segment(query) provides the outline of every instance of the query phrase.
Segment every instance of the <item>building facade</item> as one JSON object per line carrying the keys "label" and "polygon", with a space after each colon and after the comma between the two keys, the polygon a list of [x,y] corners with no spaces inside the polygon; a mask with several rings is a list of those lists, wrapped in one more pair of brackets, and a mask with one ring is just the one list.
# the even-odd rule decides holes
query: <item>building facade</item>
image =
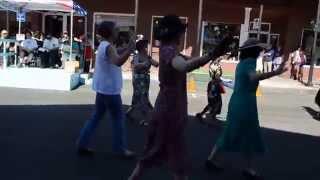
{"label": "building facade", "polygon": [[[308,0],[308,3],[302,0],[122,0],[112,1],[90,0],[78,0],[79,4],[88,10],[88,15],[85,21],[79,21],[78,28],[74,28],[79,31],[76,35],[85,31],[80,28],[86,27],[86,31],[91,32],[94,36],[95,25],[102,20],[112,20],[116,21],[123,26],[136,29],[137,33],[144,34],[146,38],[152,41],[150,51],[156,53],[156,43],[153,39],[153,29],[156,25],[159,18],[168,14],[175,14],[179,16],[188,23],[188,27],[183,44],[184,48],[192,49],[192,55],[200,55],[204,50],[206,45],[205,38],[208,30],[213,29],[210,27],[231,27],[237,30],[241,35],[241,25],[245,20],[245,8],[248,7],[252,8],[250,16],[250,22],[259,17],[260,9],[260,4],[264,5],[262,17],[262,22],[266,25],[266,29],[261,37],[268,43],[272,43],[273,38],[277,39],[277,43],[283,47],[285,54],[291,52],[301,45],[305,45],[305,34],[312,32],[310,22],[315,19],[317,8],[317,0]],[[40,15],[30,15],[25,25],[34,30],[42,28],[42,21]],[[0,23],[4,28],[6,24],[6,12],[0,12]],[[10,23],[15,21],[15,17],[11,14],[9,18],[10,24],[10,29],[15,29],[16,23]],[[253,33],[249,36],[255,36]]]}

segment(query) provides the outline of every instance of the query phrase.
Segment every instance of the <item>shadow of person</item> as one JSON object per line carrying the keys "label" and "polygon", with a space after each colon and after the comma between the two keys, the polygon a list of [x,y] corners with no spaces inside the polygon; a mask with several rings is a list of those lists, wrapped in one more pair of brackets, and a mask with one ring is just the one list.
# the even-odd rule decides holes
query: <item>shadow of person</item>
{"label": "shadow of person", "polygon": [[306,112],[307,112],[311,115],[313,119],[320,121],[320,112],[313,109],[314,108],[304,106],[303,108],[304,108]]}

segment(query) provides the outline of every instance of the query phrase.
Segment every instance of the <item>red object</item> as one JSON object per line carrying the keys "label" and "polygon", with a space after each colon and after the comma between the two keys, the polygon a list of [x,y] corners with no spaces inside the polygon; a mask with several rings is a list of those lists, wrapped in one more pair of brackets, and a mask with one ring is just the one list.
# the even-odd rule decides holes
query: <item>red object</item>
{"label": "red object", "polygon": [[86,61],[90,61],[88,60],[92,59],[92,50],[91,46],[86,46],[84,52],[84,57]]}
{"label": "red object", "polygon": [[220,90],[221,94],[225,94],[226,92],[223,84],[221,82],[220,85]]}

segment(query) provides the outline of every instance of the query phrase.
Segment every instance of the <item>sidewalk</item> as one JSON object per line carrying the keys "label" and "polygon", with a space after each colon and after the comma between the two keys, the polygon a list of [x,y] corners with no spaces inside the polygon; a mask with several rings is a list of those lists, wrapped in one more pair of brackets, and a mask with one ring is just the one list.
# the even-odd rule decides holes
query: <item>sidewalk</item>
{"label": "sidewalk", "polygon": [[[308,87],[301,83],[297,81],[295,81],[291,79],[279,77],[276,77],[266,80],[260,82],[260,86],[263,88],[276,89],[287,89],[306,90],[310,90],[314,91],[319,89],[320,87],[320,83],[315,83],[314,87]],[[130,71],[124,71],[123,74],[123,78],[127,80],[131,80],[132,78],[132,72]],[[155,71],[154,73],[151,73],[151,80],[156,81],[158,81],[158,75]],[[203,80],[200,78],[196,78],[197,85],[199,83],[203,83]]]}
{"label": "sidewalk", "polygon": [[266,80],[260,82],[261,87],[266,88],[270,88],[287,89],[291,89],[308,90],[316,90],[318,89],[318,85],[317,85],[313,87],[308,87],[301,83],[297,81],[291,79],[279,77],[276,77]]}

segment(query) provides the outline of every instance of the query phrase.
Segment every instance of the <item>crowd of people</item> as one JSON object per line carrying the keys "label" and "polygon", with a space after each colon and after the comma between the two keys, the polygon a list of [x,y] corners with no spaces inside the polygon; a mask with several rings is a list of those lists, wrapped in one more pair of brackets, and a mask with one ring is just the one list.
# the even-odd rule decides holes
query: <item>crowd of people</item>
{"label": "crowd of people", "polygon": [[[283,60],[284,60],[285,56],[284,56],[282,48],[279,46],[274,46],[270,48],[266,47],[260,54],[257,60],[257,71],[267,73],[265,72],[270,72],[277,69],[280,65]],[[307,58],[305,53],[302,47],[297,48],[294,52],[293,52],[289,54],[289,61],[291,65],[290,79],[299,80],[297,81],[302,82],[303,80],[303,74],[304,76],[303,70],[304,64],[305,66],[307,62]]]}
{"label": "crowd of people", "polygon": [[[158,64],[146,53],[147,40],[141,39],[136,43],[133,37],[119,50],[114,43],[118,36],[118,29],[114,22],[102,22],[98,28],[100,42],[97,52],[93,84],[93,89],[96,93],[95,108],[91,118],[86,122],[80,133],[77,143],[78,154],[82,156],[90,156],[94,155],[90,142],[95,131],[106,112],[110,111],[113,134],[113,152],[121,157],[132,158],[136,154],[128,149],[125,121],[125,114],[122,108],[121,92],[122,88],[122,77],[121,66],[127,61],[129,56],[137,50],[136,54],[132,63],[134,69],[133,74],[134,96],[132,106],[128,113],[138,108],[151,108],[148,96],[149,82],[149,72],[150,66],[159,66],[159,72],[160,90],[148,123],[147,138],[143,154],[128,179],[133,180],[141,179],[146,170],[164,163],[173,175],[175,180],[187,180],[190,173],[190,161],[186,144],[185,131],[188,119],[188,102],[186,86],[187,73],[209,63],[213,64],[225,53],[230,41],[227,37],[205,56],[199,57],[189,57],[180,53],[179,45],[187,27],[176,15],[169,15],[160,20],[155,38],[160,41],[160,59]],[[267,48],[256,39],[248,39],[240,49],[240,62],[237,66],[234,91],[230,101],[226,124],[224,131],[214,147],[205,164],[209,171],[215,171],[223,169],[217,162],[217,155],[223,152],[238,152],[248,161],[243,174],[250,179],[256,179],[260,178],[253,165],[253,160],[264,153],[265,149],[259,123],[257,107],[256,92],[259,81],[279,75],[287,71],[285,60],[279,61],[276,67],[265,72],[257,72],[257,61],[262,51]],[[217,68],[210,73],[212,80],[208,87],[209,105],[205,110],[211,110],[215,114],[219,113],[222,103],[215,103],[221,101],[221,94],[225,91],[221,87],[222,68]],[[217,110],[209,108],[214,106],[218,106]]]}
{"label": "crowd of people", "polygon": [[264,48],[262,52],[261,51],[257,61],[257,68],[256,70],[262,73],[262,72],[265,73],[270,72],[277,69],[280,65],[284,58],[284,56],[283,51],[281,47],[276,45],[273,45],[271,48],[267,47]]}
{"label": "crowd of people", "polygon": [[[74,38],[72,50],[71,52],[70,43],[70,38],[68,32],[64,32],[60,37],[56,37],[49,33],[45,35],[39,31],[33,32],[29,30],[24,30],[24,39],[15,43],[7,43],[1,40],[10,40],[9,32],[6,30],[2,30],[0,40],[0,47],[1,53],[5,47],[6,52],[10,52],[13,54],[8,57],[8,65],[18,65],[18,67],[30,67],[53,68],[63,68],[66,61],[69,61],[70,57],[70,53],[72,54],[70,59],[79,61],[80,69],[85,72],[89,72],[90,66],[90,60],[92,57],[92,52],[91,43],[89,35],[83,35],[78,38]],[[15,56],[17,54],[17,62],[14,62]]]}

